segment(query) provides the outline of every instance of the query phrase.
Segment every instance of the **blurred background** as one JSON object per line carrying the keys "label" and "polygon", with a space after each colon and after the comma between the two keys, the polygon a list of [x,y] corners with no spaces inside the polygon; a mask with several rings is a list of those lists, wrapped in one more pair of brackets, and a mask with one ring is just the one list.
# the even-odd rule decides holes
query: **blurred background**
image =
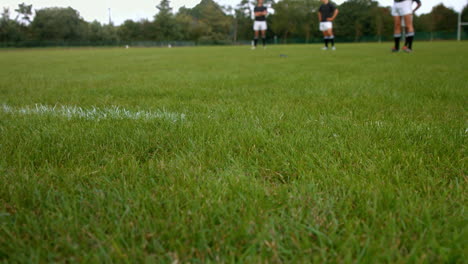
{"label": "blurred background", "polygon": [[[78,0],[47,0],[26,2],[14,0],[6,0],[1,3],[2,11],[0,18],[0,47],[80,46],[166,46],[229,45],[250,44],[252,37],[252,13],[256,1],[248,0],[166,0],[157,1],[137,0],[127,2],[106,0],[100,1]],[[334,1],[338,6],[340,12],[334,24],[334,32],[338,42],[379,42],[392,40],[393,26],[391,11],[392,0],[373,1],[369,0]],[[269,44],[306,43],[318,43],[322,41],[322,36],[318,29],[317,10],[321,3],[319,0],[284,0],[276,1],[266,0],[265,4],[269,7],[268,26],[268,40]],[[468,33],[468,26],[464,26],[458,31],[460,21],[468,22],[468,1],[462,0],[443,1],[435,0],[422,0],[422,6],[414,16],[414,23],[416,30],[416,39],[431,41],[438,40],[467,39]]]}

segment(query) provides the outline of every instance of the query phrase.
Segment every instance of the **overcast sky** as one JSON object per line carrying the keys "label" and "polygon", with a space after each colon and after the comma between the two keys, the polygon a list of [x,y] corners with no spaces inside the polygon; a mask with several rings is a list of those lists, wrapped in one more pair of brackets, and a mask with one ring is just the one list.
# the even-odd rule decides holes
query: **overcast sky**
{"label": "overcast sky", "polygon": [[[155,7],[161,0],[0,0],[0,7],[9,7],[11,12],[21,3],[32,4],[34,9],[39,9],[47,7],[71,7],[79,11],[80,15],[87,21],[97,20],[103,23],[108,23],[108,9],[111,8],[111,13],[112,21],[116,24],[120,24],[127,19],[131,19],[137,21],[144,18],[151,19],[157,11]],[[456,11],[460,11],[468,2],[468,0],[421,0],[422,4],[421,9],[416,13],[420,14],[430,12],[433,6],[443,2],[446,6],[454,8]],[[170,0],[171,6],[175,12],[182,6],[191,8],[200,2],[200,0]],[[241,0],[214,0],[221,5],[229,5],[234,6],[238,4]],[[377,0],[383,6],[391,6],[394,0]],[[341,4],[345,0],[334,0],[335,3]]]}

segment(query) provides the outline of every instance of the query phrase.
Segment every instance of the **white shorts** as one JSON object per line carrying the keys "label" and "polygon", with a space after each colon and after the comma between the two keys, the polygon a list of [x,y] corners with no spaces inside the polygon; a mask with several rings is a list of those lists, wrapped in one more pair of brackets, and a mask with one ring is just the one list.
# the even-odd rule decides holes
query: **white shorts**
{"label": "white shorts", "polygon": [[333,28],[332,23],[333,22],[320,22],[319,29],[321,31],[326,31]]}
{"label": "white shorts", "polygon": [[267,25],[266,21],[255,21],[253,26],[253,30],[256,31],[260,31],[267,30]]}
{"label": "white shorts", "polygon": [[392,8],[392,16],[403,16],[407,15],[412,14],[412,0],[406,0],[402,2],[395,2]]}

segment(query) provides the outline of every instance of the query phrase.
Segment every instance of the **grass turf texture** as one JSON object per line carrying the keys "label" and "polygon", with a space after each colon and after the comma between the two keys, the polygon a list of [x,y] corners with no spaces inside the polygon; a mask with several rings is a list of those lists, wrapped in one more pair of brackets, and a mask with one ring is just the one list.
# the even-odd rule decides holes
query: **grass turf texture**
{"label": "grass turf texture", "polygon": [[[0,51],[0,103],[17,111],[0,111],[0,261],[13,262],[212,262],[331,262],[462,263],[467,257],[466,183],[467,179],[466,159],[468,79],[467,42],[417,43],[413,54],[390,54],[390,44],[340,44],[336,52],[320,50],[320,46],[273,46],[251,52],[247,47],[225,47],[150,49],[41,49]],[[157,119],[91,119],[47,113],[21,114],[19,108],[34,108],[36,103],[44,107],[123,108],[129,111],[164,111],[186,116],[179,120]]]}

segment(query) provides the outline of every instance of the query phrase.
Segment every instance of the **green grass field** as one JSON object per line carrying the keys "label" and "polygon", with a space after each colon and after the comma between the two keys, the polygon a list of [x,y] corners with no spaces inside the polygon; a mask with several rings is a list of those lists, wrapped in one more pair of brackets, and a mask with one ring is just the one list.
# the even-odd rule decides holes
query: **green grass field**
{"label": "green grass field", "polygon": [[250,263],[325,263],[466,263],[468,230],[466,207],[467,190],[468,82],[468,42],[421,43],[416,42],[414,54],[390,54],[391,44],[338,44],[338,51],[321,51],[319,45],[277,46],[253,51],[246,47],[150,48],[0,50],[0,262],[77,262]]}

